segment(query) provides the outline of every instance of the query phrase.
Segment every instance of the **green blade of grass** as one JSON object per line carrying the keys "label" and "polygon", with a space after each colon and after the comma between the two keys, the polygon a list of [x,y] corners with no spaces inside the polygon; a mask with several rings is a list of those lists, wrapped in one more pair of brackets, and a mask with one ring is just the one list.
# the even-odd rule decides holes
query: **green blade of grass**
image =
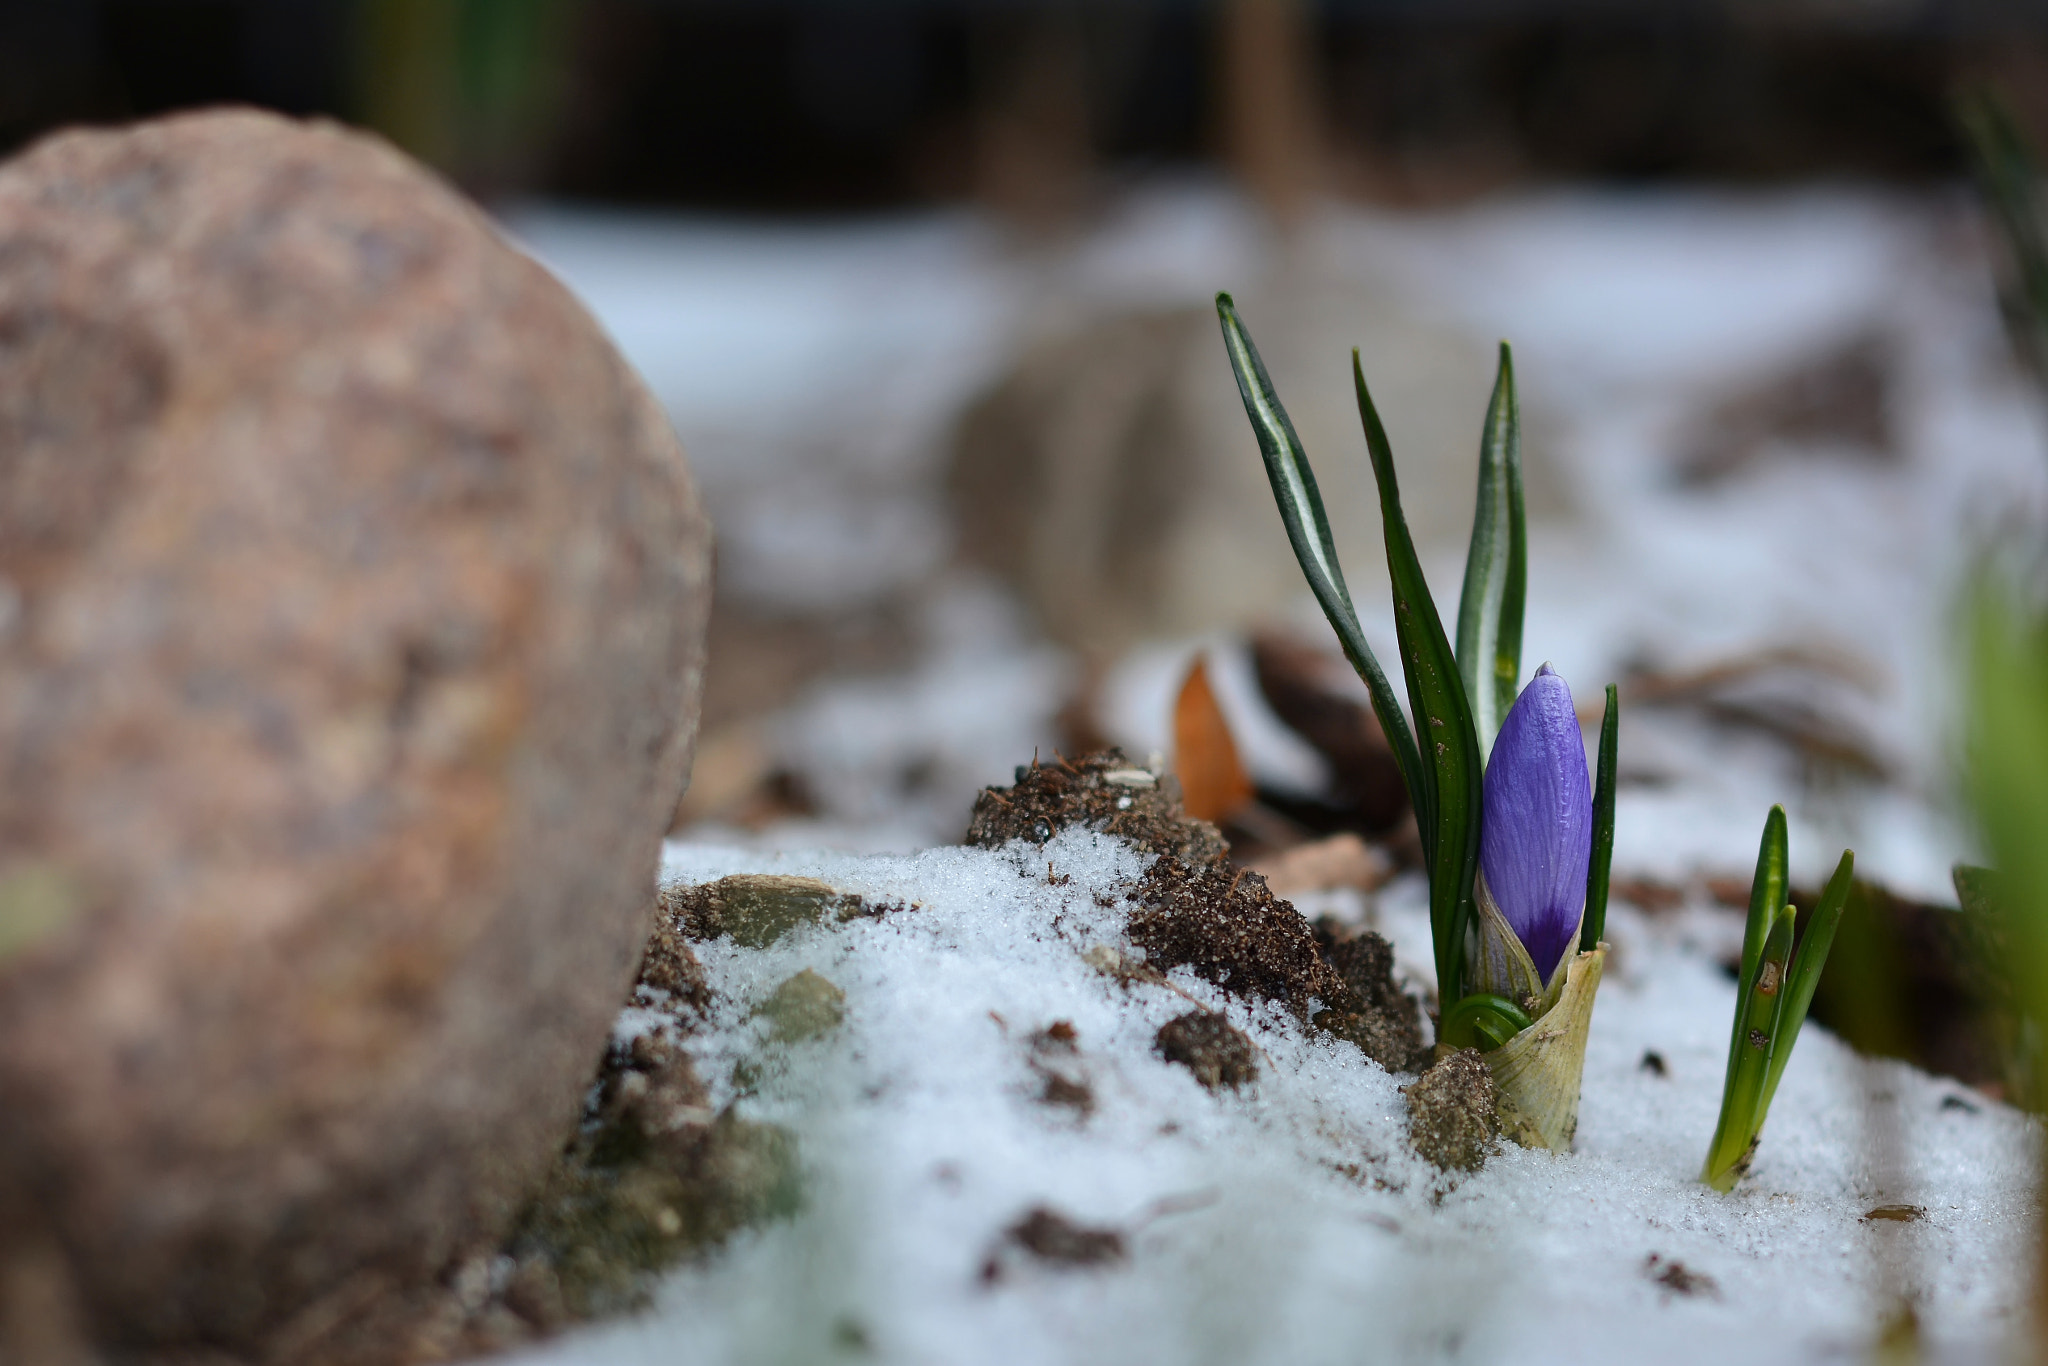
{"label": "green blade of grass", "polygon": [[1420,759],[1415,739],[1388,679],[1364,637],[1344,583],[1324,508],[1305,452],[1229,294],[1219,292],[1215,299],[1226,347],[1245,409],[1257,438],[1274,496],[1298,563],[1352,665],[1367,684],[1375,712],[1398,762],[1426,842],[1433,827],[1434,789]]}
{"label": "green blade of grass", "polygon": [[1370,396],[1356,349],[1352,357],[1356,395],[1379,495],[1401,657],[1417,731],[1426,742],[1419,751],[1433,791],[1432,834],[1425,833],[1440,1001],[1459,1000],[1465,928],[1469,920],[1479,837],[1481,761],[1470,708],[1454,654],[1426,582],[1403,515],[1390,445]]}
{"label": "green blade of grass", "polygon": [[1789,970],[1779,1025],[1772,1037],[1771,1057],[1755,1121],[1760,1128],[1790,1057],[1819,982],[1853,884],[1854,851],[1845,851],[1814,909]]}
{"label": "green blade of grass", "polygon": [[1609,891],[1614,834],[1618,740],[1618,689],[1613,683],[1606,686],[1593,804],[1593,832],[1580,946],[1582,953],[1597,946],[1604,932],[1604,921]]}
{"label": "green blade of grass", "polygon": [[1787,904],[1775,916],[1759,955],[1757,976],[1744,982],[1736,1011],[1737,1038],[1731,1052],[1721,1114],[1702,1179],[1719,1191],[1730,1190],[1744,1171],[1759,1134],[1774,1045],[1780,1033],[1786,996],[1786,972],[1793,948],[1795,917],[1794,909]]}
{"label": "green blade of grass", "polygon": [[[1718,1190],[1732,1189],[1755,1135],[1754,1120],[1768,1070],[1771,1027],[1781,993],[1785,957],[1789,957],[1793,921],[1786,912],[1787,846],[1786,820],[1782,807],[1774,805],[1767,818],[1754,875],[1720,1113],[1701,1179]],[[1761,1003],[1758,990],[1763,978],[1762,969],[1781,937],[1783,952]],[[1763,1044],[1753,1042],[1752,1031],[1761,1032]]]}
{"label": "green blade of grass", "polygon": [[[1774,805],[1769,812],[1760,845],[1745,929],[1740,977],[1745,993],[1756,978],[1758,965],[1766,939],[1787,899],[1788,840],[1786,818],[1782,806]],[[1741,1025],[1738,1019],[1736,1038],[1740,1038]]]}
{"label": "green blade of grass", "polygon": [[2009,983],[2019,1012],[2037,1022],[2048,1021],[2048,838],[2048,697],[2048,613],[2035,600],[1987,573],[1974,588],[1970,610],[1970,697],[1968,743],[1969,794],[1996,872],[1994,924],[2003,947],[2000,978]]}
{"label": "green blade of grass", "polygon": [[1456,653],[1483,761],[1517,693],[1526,585],[1526,520],[1521,466],[1519,417],[1511,350],[1505,341],[1500,344],[1497,376],[1482,435],[1475,514],[1457,620]]}

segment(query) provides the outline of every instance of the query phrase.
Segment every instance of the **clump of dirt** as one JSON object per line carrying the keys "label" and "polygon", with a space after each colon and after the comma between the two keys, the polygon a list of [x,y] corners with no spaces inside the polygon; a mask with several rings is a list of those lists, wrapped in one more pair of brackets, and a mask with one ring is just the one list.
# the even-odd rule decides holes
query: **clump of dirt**
{"label": "clump of dirt", "polygon": [[[1040,1262],[1059,1267],[1076,1268],[1120,1264],[1128,1259],[1128,1241],[1123,1231],[1114,1227],[1084,1225],[1046,1206],[1036,1206],[1003,1233],[1004,1243],[1022,1250]],[[984,1281],[993,1282],[1001,1277],[1000,1257],[993,1254],[983,1269]]]}
{"label": "clump of dirt", "polygon": [[1071,1022],[1059,1019],[1033,1035],[1030,1042],[1029,1067],[1042,1084],[1037,1098],[1043,1104],[1073,1111],[1077,1118],[1085,1119],[1094,1110],[1095,1098],[1092,1083],[1080,1057],[1077,1032]]}
{"label": "clump of dirt", "polygon": [[771,1021],[771,1036],[779,1042],[794,1043],[824,1035],[837,1028],[843,1019],[845,994],[836,984],[812,970],[805,969],[783,982],[755,1012]]}
{"label": "clump of dirt", "polygon": [[1130,940],[1145,951],[1148,964],[1163,969],[1187,965],[1205,979],[1237,995],[1281,1001],[1305,1019],[1317,999],[1326,1004],[1349,992],[1342,980],[1319,953],[1309,925],[1290,904],[1273,897],[1261,875],[1220,862],[1197,867],[1161,857],[1129,896],[1139,904],[1127,923]]}
{"label": "clump of dirt", "polygon": [[658,896],[655,925],[643,953],[637,989],[651,989],[662,994],[663,1003],[674,1013],[699,1018],[710,1004],[710,992],[703,967],[686,943],[685,892],[697,889],[664,889]]}
{"label": "clump of dirt", "polygon": [[816,923],[830,917],[847,921],[869,912],[859,896],[842,892],[817,879],[779,875],[737,874],[707,884],[665,887],[660,894],[660,922],[674,927],[689,939],[707,940],[730,935],[737,944],[751,948],[766,948],[800,925]]}
{"label": "clump of dirt", "polygon": [[1273,896],[1260,874],[1221,863],[1196,869],[1161,857],[1131,895],[1140,904],[1128,920],[1128,934],[1154,968],[1184,966],[1235,995],[1283,1002],[1302,1019],[1354,1044],[1389,1071],[1405,1071],[1417,1066],[1423,1054],[1416,1003],[1393,984],[1391,946],[1371,931],[1339,940],[1332,932],[1322,941],[1291,904]]}
{"label": "clump of dirt", "polygon": [[1643,1274],[1672,1294],[1690,1297],[1701,1296],[1719,1298],[1718,1284],[1710,1275],[1689,1269],[1682,1261],[1665,1259],[1659,1254],[1651,1253],[1643,1265]]}
{"label": "clump of dirt", "polygon": [[1352,1002],[1332,1001],[1330,1012],[1317,1018],[1317,1024],[1353,1041],[1368,1055],[1391,1071],[1419,1070],[1428,1064],[1431,1050],[1422,1040],[1419,1004],[1395,984],[1392,945],[1375,931],[1356,931],[1325,915],[1317,921],[1312,930],[1320,953],[1352,993]]}
{"label": "clump of dirt", "polygon": [[1494,1082],[1481,1054],[1475,1049],[1459,1049],[1447,1053],[1403,1090],[1410,1108],[1410,1142],[1418,1153],[1442,1170],[1477,1171],[1496,1148],[1499,1128]]}
{"label": "clump of dirt", "polygon": [[978,795],[964,844],[994,849],[1018,838],[1042,845],[1063,829],[1078,825],[1116,835],[1136,846],[1195,866],[1219,862],[1227,853],[1227,845],[1214,825],[1185,817],[1178,781],[1170,774],[1155,773],[1129,760],[1121,750],[1109,749],[1075,760],[1056,757],[1052,764],[1018,765],[1012,788],[986,788]]}
{"label": "clump of dirt", "polygon": [[1256,1080],[1257,1072],[1255,1050],[1250,1038],[1230,1024],[1227,1017],[1217,1012],[1197,1010],[1181,1015],[1160,1028],[1155,1038],[1154,1049],[1168,1061],[1184,1064],[1206,1089],[1235,1088]]}
{"label": "clump of dirt", "polygon": [[1392,1072],[1410,1070],[1422,1061],[1417,1005],[1392,982],[1392,949],[1376,934],[1316,933],[1291,904],[1274,896],[1261,875],[1228,862],[1228,847],[1213,825],[1186,817],[1175,780],[1134,766],[1115,748],[1077,759],[1018,767],[1015,786],[982,790],[965,842],[991,848],[1021,837],[1041,844],[1074,824],[1114,834],[1159,856],[1127,897],[1135,905],[1126,932],[1155,972],[1185,966],[1237,996],[1282,1002],[1299,1016],[1349,1041]]}

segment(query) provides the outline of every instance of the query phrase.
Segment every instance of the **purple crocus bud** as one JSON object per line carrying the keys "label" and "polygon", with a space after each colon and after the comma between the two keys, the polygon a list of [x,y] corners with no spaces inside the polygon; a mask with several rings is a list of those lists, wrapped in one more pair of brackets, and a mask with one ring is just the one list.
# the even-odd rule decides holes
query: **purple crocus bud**
{"label": "purple crocus bud", "polygon": [[1546,662],[1520,694],[1501,725],[1484,774],[1480,860],[1487,891],[1545,981],[1574,949],[1584,909],[1592,832],[1592,801],[1584,744],[1568,685]]}

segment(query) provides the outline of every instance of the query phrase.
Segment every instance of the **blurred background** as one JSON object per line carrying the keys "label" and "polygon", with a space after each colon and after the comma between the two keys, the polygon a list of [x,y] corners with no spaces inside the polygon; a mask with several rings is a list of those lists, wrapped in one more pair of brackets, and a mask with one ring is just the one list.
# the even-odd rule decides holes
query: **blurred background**
{"label": "blurred background", "polygon": [[967,202],[1048,220],[1083,211],[1116,184],[1165,167],[1229,167],[1274,208],[1298,210],[1302,196],[1333,193],[1384,203],[1441,203],[1540,179],[1635,181],[1683,177],[1754,183],[1846,175],[1925,181],[1961,166],[1946,104],[1958,77],[1994,76],[2037,114],[2043,102],[2042,6],[2022,0],[1678,0],[1648,6],[1607,0],[565,0],[10,0],[0,7],[0,133],[11,146],[63,122],[131,118],[233,100],[366,123],[485,195],[538,194],[650,205],[776,212],[828,212]]}
{"label": "blurred background", "polygon": [[1367,630],[1393,659],[1376,512],[1353,410],[1346,351],[1357,345],[1393,438],[1409,512],[1446,612],[1456,592],[1496,341],[1516,345],[1533,524],[1527,669],[1550,658],[1587,703],[1615,679],[1625,706],[1617,876],[1644,908],[1745,882],[1765,806],[1787,803],[1803,877],[1845,843],[1898,897],[1949,900],[1948,864],[1975,852],[1955,794],[1954,609],[1977,547],[2048,506],[2043,404],[2014,353],[1998,300],[2004,252],[1973,191],[1957,92],[1994,88],[2036,146],[2048,139],[2048,0],[594,0],[0,0],[0,140],[13,149],[56,127],[239,101],[371,127],[467,189],[591,305],[669,408],[720,530],[719,589],[698,770],[676,825],[689,838],[900,849],[959,838],[974,790],[1033,757],[1112,743],[1173,759],[1190,661],[1203,658],[1250,794],[1213,799],[1248,857],[1349,830],[1403,861],[1403,801],[1374,725],[1295,572],[1215,330],[1213,292],[1233,291],[1317,464]]}

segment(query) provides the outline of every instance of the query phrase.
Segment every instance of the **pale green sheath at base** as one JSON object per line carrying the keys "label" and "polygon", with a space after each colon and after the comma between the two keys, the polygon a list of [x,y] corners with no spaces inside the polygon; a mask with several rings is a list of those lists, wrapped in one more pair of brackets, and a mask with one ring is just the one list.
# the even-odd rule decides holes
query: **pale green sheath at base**
{"label": "pale green sheath at base", "polygon": [[1575,955],[1567,967],[1562,991],[1549,1011],[1497,1049],[1483,1055],[1497,1088],[1501,1133],[1525,1147],[1569,1152],[1575,1132],[1583,1069],[1593,1007],[1608,948],[1604,941],[1592,950]]}

